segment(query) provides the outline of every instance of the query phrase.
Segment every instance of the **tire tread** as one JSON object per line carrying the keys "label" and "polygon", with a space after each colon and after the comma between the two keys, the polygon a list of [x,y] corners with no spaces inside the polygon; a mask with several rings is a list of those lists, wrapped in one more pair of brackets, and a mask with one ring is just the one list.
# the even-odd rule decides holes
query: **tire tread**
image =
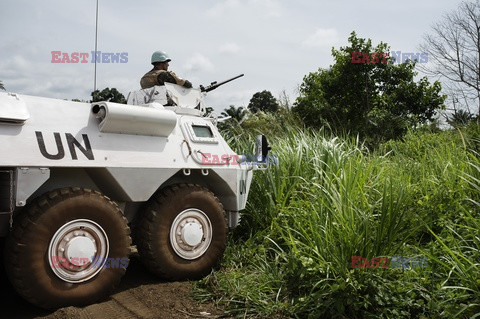
{"label": "tire tread", "polygon": [[[28,282],[24,282],[25,276],[23,276],[24,269],[19,262],[19,256],[22,252],[19,246],[22,238],[30,225],[36,223],[46,209],[55,205],[66,199],[78,196],[96,196],[101,198],[114,207],[118,218],[122,219],[125,226],[124,230],[124,234],[128,234],[127,240],[130,247],[132,243],[131,235],[127,220],[118,205],[108,197],[97,191],[76,187],[69,187],[55,190],[45,194],[31,202],[20,214],[14,221],[13,230],[8,237],[6,242],[5,257],[5,265],[6,271],[13,285],[19,294],[32,303],[44,308],[52,308],[50,305],[46,305],[39,301],[35,294],[29,287]],[[119,283],[126,269],[122,268],[122,273],[109,288],[110,292]]]}
{"label": "tire tread", "polygon": [[155,194],[140,219],[135,230],[136,234],[135,239],[142,263],[144,264],[149,271],[167,280],[175,280],[180,278],[165,271],[161,259],[157,257],[151,243],[154,235],[155,225],[159,218],[162,218],[160,209],[163,203],[173,196],[186,189],[199,190],[206,192],[215,199],[216,203],[222,210],[225,218],[226,218],[225,211],[222,204],[215,194],[208,189],[200,185],[188,183],[183,183],[166,187]]}

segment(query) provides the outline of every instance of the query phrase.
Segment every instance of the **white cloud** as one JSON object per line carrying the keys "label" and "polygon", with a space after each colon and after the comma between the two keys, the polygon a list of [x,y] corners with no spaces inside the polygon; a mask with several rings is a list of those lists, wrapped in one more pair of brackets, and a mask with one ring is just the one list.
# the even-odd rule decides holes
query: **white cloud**
{"label": "white cloud", "polygon": [[282,8],[278,2],[277,0],[250,0],[249,2],[254,6],[262,11],[266,16],[267,17],[278,17],[282,16]]}
{"label": "white cloud", "polygon": [[21,71],[25,71],[34,66],[33,63],[29,63],[29,61],[24,58],[25,57],[19,55],[15,55],[9,62],[5,63],[9,68],[13,70],[17,69]]}
{"label": "white cloud", "polygon": [[302,42],[303,45],[309,47],[330,47],[339,42],[339,36],[337,30],[330,28],[326,29],[318,28],[315,32]]}
{"label": "white cloud", "polygon": [[214,5],[214,6],[207,10],[207,14],[211,16],[221,16],[225,14],[228,11],[242,7],[241,6],[241,2],[238,0],[225,0],[227,1],[220,2]]}
{"label": "white cloud", "polygon": [[214,105],[215,111],[219,114],[231,105],[238,107],[242,107],[246,108],[252,96],[255,92],[255,90],[247,89],[235,89],[231,91],[224,91],[220,90],[212,91],[207,97],[207,105]]}
{"label": "white cloud", "polygon": [[220,53],[233,54],[234,54],[240,51],[240,49],[239,45],[233,42],[229,42],[220,46],[219,51]]}
{"label": "white cloud", "polygon": [[230,13],[238,14],[239,10],[242,10],[242,12],[247,12],[259,14],[267,18],[272,17],[278,17],[282,16],[282,8],[278,1],[279,0],[247,0],[242,2],[238,0],[225,0],[214,5],[214,6],[207,10],[207,15],[214,17],[224,16],[225,14]]}
{"label": "white cloud", "polygon": [[203,55],[199,53],[195,53],[192,57],[189,58],[183,67],[186,71],[190,72],[194,72],[201,71],[199,72],[207,71],[211,71],[215,68],[214,67],[212,63],[208,58]]}

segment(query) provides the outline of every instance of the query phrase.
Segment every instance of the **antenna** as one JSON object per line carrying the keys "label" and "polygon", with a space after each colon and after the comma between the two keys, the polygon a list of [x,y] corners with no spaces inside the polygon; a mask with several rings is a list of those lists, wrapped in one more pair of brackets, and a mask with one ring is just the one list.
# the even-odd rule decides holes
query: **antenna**
{"label": "antenna", "polygon": [[95,52],[94,73],[94,91],[96,91],[96,81],[97,63],[97,47],[98,29],[98,0],[96,0],[96,13],[95,32]]}

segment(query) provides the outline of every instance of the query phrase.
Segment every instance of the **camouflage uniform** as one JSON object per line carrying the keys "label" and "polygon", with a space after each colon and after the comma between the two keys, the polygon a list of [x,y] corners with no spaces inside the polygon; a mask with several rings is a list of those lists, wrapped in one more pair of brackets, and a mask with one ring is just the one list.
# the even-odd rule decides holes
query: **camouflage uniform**
{"label": "camouflage uniform", "polygon": [[192,84],[187,80],[181,79],[173,72],[160,69],[156,69],[154,68],[142,77],[140,83],[142,89],[150,88],[156,85],[164,85],[164,82],[177,84],[183,86],[187,88],[191,88]]}

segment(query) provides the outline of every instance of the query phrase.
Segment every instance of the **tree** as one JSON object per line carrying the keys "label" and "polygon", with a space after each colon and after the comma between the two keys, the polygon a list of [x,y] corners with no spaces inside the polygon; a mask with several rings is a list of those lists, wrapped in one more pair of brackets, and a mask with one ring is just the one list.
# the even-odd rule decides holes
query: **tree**
{"label": "tree", "polygon": [[329,69],[320,69],[305,76],[300,88],[300,95],[295,102],[293,110],[300,115],[306,125],[316,127],[327,126],[336,133],[350,133],[371,141],[375,144],[389,139],[398,138],[405,134],[407,129],[432,120],[438,108],[443,108],[443,103],[446,97],[439,95],[441,88],[440,83],[436,82],[431,85],[426,77],[415,82],[414,61],[400,64],[394,63],[393,58],[388,56],[389,46],[382,42],[374,48],[370,39],[357,38],[356,33],[352,32],[348,40],[350,45],[336,50],[332,47],[332,52],[335,62]]}
{"label": "tree", "polygon": [[290,99],[285,90],[282,90],[277,100],[279,108],[282,109],[290,110],[291,108],[291,104]]}
{"label": "tree", "polygon": [[123,94],[122,94],[115,88],[110,89],[107,87],[100,92],[99,90],[95,90],[95,91],[91,93],[92,99],[91,103],[92,102],[105,101],[109,101],[119,103],[126,104],[126,100]]}
{"label": "tree", "polygon": [[234,120],[238,122],[239,122],[243,119],[246,114],[246,109],[245,111],[244,107],[238,107],[238,108],[233,105],[230,105],[228,109],[226,108],[221,114],[222,116],[227,117],[229,116]]}
{"label": "tree", "polygon": [[2,81],[0,81],[0,90],[5,90],[5,89],[4,85]]}
{"label": "tree", "polygon": [[270,112],[274,112],[278,110],[279,106],[277,100],[273,96],[271,92],[264,90],[265,91],[255,93],[252,97],[247,107],[253,113],[260,111],[267,113]]}
{"label": "tree", "polygon": [[478,111],[480,114],[480,66],[479,62],[480,50],[480,1],[473,2],[462,2],[459,6],[457,10],[445,15],[443,21],[439,22],[434,25],[432,34],[426,35],[421,49],[427,53],[430,63],[421,69],[431,74],[442,78],[448,82],[449,91],[463,96],[468,95],[470,100],[477,100],[478,104]]}
{"label": "tree", "polygon": [[229,108],[224,109],[224,110],[225,111],[221,112],[221,116],[226,117],[231,117],[227,119],[219,121],[218,126],[219,130],[223,131],[228,130],[242,123],[245,118],[247,111],[244,107],[238,107],[238,108],[233,105],[230,105]]}
{"label": "tree", "polygon": [[456,111],[452,114],[448,116],[447,117],[447,121],[452,127],[456,128],[466,126],[475,119],[474,115],[473,115],[467,111],[461,109]]}

